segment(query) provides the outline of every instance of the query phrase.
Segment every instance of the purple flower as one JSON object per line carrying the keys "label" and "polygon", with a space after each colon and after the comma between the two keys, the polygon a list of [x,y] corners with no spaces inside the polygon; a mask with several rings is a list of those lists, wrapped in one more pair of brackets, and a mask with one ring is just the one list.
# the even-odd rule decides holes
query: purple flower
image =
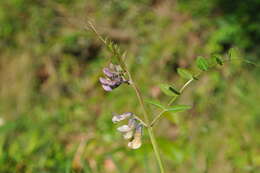
{"label": "purple flower", "polygon": [[142,131],[143,125],[140,123],[138,121],[134,116],[134,114],[130,112],[127,112],[120,115],[117,115],[113,116],[112,121],[115,123],[117,123],[126,119],[128,119],[128,123],[126,126],[126,124],[119,127],[116,129],[120,132],[123,133],[123,137],[126,139],[130,139],[130,141],[128,144],[129,147],[133,149],[139,149],[137,148],[141,147],[142,143],[141,139],[142,135]]}
{"label": "purple flower", "polygon": [[125,83],[129,84],[129,81],[125,79],[124,79],[122,71],[120,70],[120,66],[111,64],[110,65],[108,69],[107,67],[103,69],[103,73],[105,74],[106,78],[100,77],[99,80],[102,85],[103,89],[106,91],[111,91],[119,86],[123,83]]}

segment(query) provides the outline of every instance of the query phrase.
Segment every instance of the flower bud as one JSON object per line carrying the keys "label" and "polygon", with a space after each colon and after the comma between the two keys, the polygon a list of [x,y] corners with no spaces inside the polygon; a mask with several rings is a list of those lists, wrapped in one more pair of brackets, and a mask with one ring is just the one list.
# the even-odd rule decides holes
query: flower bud
{"label": "flower bud", "polygon": [[105,74],[106,78],[99,78],[100,83],[101,81],[102,87],[103,87],[105,91],[111,91],[119,86],[123,83],[125,83],[129,84],[129,81],[123,78],[123,75],[121,69],[119,65],[116,65],[110,64],[110,68],[107,68],[107,67],[103,69],[103,73]]}
{"label": "flower bud", "polygon": [[113,116],[112,121],[114,123],[116,123],[129,118],[128,123],[127,125],[123,125],[117,128],[117,130],[123,134],[124,139],[130,139],[130,141],[128,144],[129,147],[133,149],[139,149],[137,148],[141,147],[142,143],[141,141],[143,124],[139,122],[139,120],[135,118],[135,117],[132,112],[127,112],[122,114]]}
{"label": "flower bud", "polygon": [[104,74],[109,78],[113,78],[117,76],[117,73],[113,72],[108,68],[104,68],[103,71]]}

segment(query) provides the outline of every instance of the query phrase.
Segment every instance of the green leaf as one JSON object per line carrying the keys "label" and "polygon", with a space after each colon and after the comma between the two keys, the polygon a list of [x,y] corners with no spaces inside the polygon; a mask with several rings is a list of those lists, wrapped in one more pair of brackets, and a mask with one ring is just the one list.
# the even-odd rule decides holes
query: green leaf
{"label": "green leaf", "polygon": [[181,112],[187,110],[191,108],[191,106],[187,105],[176,105],[174,106],[173,106],[169,108],[166,109],[166,111],[175,112]]}
{"label": "green leaf", "polygon": [[187,70],[183,68],[179,68],[178,67],[177,72],[182,78],[188,79],[192,79],[193,77],[193,75]]}
{"label": "green leaf", "polygon": [[204,71],[207,71],[209,69],[209,65],[206,59],[206,58],[200,56],[200,58],[199,56],[196,60],[196,64],[198,68]]}
{"label": "green leaf", "polygon": [[180,95],[180,92],[172,86],[167,84],[160,84],[159,86],[162,92],[167,95],[169,96],[173,96]]}
{"label": "green leaf", "polygon": [[169,90],[173,92],[174,94],[179,95],[181,94],[177,89],[171,86],[170,85]]}
{"label": "green leaf", "polygon": [[145,100],[145,102],[146,102],[153,105],[158,107],[162,109],[164,109],[166,108],[162,105],[161,105],[159,101],[151,100]]}
{"label": "green leaf", "polygon": [[222,65],[223,65],[224,61],[219,55],[214,55],[213,57],[217,63],[217,64]]}

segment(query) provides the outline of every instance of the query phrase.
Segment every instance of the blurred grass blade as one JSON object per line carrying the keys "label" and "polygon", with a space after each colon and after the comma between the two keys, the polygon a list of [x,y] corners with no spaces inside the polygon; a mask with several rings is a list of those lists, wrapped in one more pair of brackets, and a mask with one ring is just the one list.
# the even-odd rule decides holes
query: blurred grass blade
{"label": "blurred grass blade", "polygon": [[173,96],[180,95],[180,92],[172,86],[167,84],[160,84],[159,86],[162,92],[167,95],[169,96]]}
{"label": "blurred grass blade", "polygon": [[198,68],[204,71],[207,71],[209,69],[209,65],[206,59],[206,58],[199,56],[196,60],[196,64]]}
{"label": "blurred grass blade", "polygon": [[146,102],[153,105],[158,107],[164,110],[166,108],[162,105],[161,105],[159,101],[151,100],[145,100],[145,102]]}
{"label": "blurred grass blade", "polygon": [[171,112],[181,112],[187,110],[191,108],[191,106],[187,105],[176,105],[171,107],[166,109],[166,111]]}
{"label": "blurred grass blade", "polygon": [[193,77],[193,76],[187,69],[181,68],[179,68],[178,67],[177,72],[182,78],[187,79],[192,79]]}

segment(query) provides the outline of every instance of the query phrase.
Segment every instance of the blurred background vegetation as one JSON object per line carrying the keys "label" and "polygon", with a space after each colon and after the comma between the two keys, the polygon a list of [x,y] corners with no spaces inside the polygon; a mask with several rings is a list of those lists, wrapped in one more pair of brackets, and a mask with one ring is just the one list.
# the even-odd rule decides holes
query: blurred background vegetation
{"label": "blurred background vegetation", "polygon": [[[232,46],[239,49],[241,58],[245,58],[259,64],[260,46],[260,1],[226,0],[94,0],[0,0],[0,7],[0,173],[67,173],[72,172],[95,173],[123,173],[158,172],[149,139],[146,133],[141,148],[133,151],[126,147],[126,143],[111,122],[112,112],[122,113],[128,111],[133,111],[137,114],[141,113],[133,91],[128,86],[123,86],[110,93],[104,92],[98,81],[103,67],[107,65],[110,54],[91,32],[84,29],[87,20],[93,21],[100,33],[112,39],[128,52],[127,62],[146,98],[160,99],[164,103],[169,99],[158,90],[158,83],[167,82],[179,87],[185,82],[175,74],[178,67],[193,68],[194,60],[199,55],[207,57],[214,53],[224,55]],[[255,173],[260,172],[260,113],[259,100],[260,68],[238,61],[234,61],[204,75],[187,90],[178,101],[179,104],[189,104],[193,106],[190,111],[171,116],[156,125],[156,133],[164,162],[168,172],[181,173]],[[159,111],[151,107],[155,113]]]}

